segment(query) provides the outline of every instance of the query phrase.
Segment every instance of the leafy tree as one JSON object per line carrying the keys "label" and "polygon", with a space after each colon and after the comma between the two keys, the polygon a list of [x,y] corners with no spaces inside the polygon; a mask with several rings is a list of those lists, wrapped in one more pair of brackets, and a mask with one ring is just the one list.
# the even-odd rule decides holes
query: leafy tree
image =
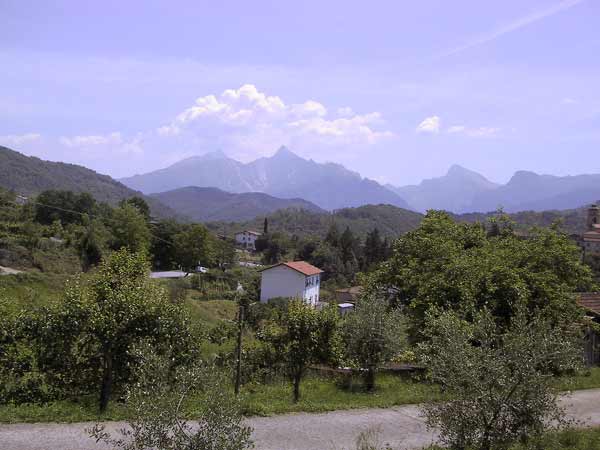
{"label": "leafy tree", "polygon": [[428,425],[440,429],[442,442],[454,448],[482,450],[504,449],[515,440],[540,436],[553,422],[561,423],[564,413],[557,403],[558,397],[552,378],[553,372],[573,370],[579,366],[581,359],[577,336],[568,328],[557,328],[551,322],[539,315],[532,317],[523,310],[519,310],[513,317],[508,327],[499,326],[491,312],[486,309],[476,314],[472,323],[465,321],[452,312],[429,316],[426,329],[429,343],[419,346],[433,382],[443,386],[451,399],[445,402],[428,404],[424,409]]}
{"label": "leafy tree", "polygon": [[99,264],[108,246],[108,242],[110,238],[110,234],[101,221],[97,219],[92,219],[84,226],[83,230],[76,243],[76,247],[79,253],[83,272],[87,272],[90,268]]}
{"label": "leafy tree", "polygon": [[136,364],[128,353],[133,345],[147,339],[164,351],[172,353],[172,358],[183,358],[190,349],[189,327],[180,307],[171,303],[165,291],[149,279],[147,261],[143,253],[134,254],[123,249],[113,253],[103,261],[89,285],[71,284],[67,290],[64,302],[42,311],[38,320],[33,323],[30,331],[37,343],[39,361],[42,369],[57,383],[64,383],[67,387],[81,385],[86,389],[97,385],[100,391],[100,409],[105,409],[111,396],[114,384],[129,380],[131,367]]}
{"label": "leafy tree", "polygon": [[264,218],[263,229],[263,234],[268,234],[269,232],[268,222],[268,218],[266,217]]}
{"label": "leafy tree", "polygon": [[378,368],[399,352],[403,343],[405,325],[403,318],[395,308],[391,308],[386,301],[374,298],[365,297],[360,300],[352,313],[347,314],[342,324],[342,336],[347,358],[356,367],[363,370],[365,387],[368,392],[375,389],[375,375]]}
{"label": "leafy tree", "polygon": [[75,223],[81,223],[83,214],[93,215],[96,205],[95,199],[88,192],[76,193],[70,191],[48,190],[39,194],[35,201],[35,219],[38,223],[49,225],[58,220],[64,225]]}
{"label": "leafy tree", "polygon": [[128,203],[114,209],[110,221],[111,232],[114,237],[112,244],[113,249],[127,248],[130,252],[148,252],[150,245],[151,235],[145,218],[136,207]]}
{"label": "leafy tree", "polygon": [[194,224],[174,237],[176,252],[178,261],[185,270],[192,270],[200,264],[208,266],[214,265],[215,254],[212,239],[206,227],[200,224]]}
{"label": "leafy tree", "polygon": [[334,247],[338,247],[340,239],[340,234],[339,229],[336,222],[332,222],[330,225],[325,238],[325,241],[329,244]]}
{"label": "leafy tree", "polygon": [[274,264],[280,262],[291,249],[291,243],[288,237],[281,233],[271,233],[273,234],[263,235],[260,238],[256,240],[255,245],[256,249],[263,252],[263,262],[266,264]]}
{"label": "leafy tree", "polygon": [[266,327],[260,334],[260,338],[269,343],[284,366],[286,372],[293,386],[293,397],[295,402],[299,402],[301,381],[310,365],[317,363],[335,360],[339,353],[338,314],[334,307],[324,309],[320,311],[301,301],[296,300],[289,302],[286,313],[282,317],[280,323]]}
{"label": "leafy tree", "polygon": [[183,231],[185,227],[181,224],[174,220],[170,219],[151,225],[152,234],[150,251],[153,259],[153,266],[162,270],[166,270],[178,267],[178,258],[177,249],[175,243],[175,236]]}
{"label": "leafy tree", "polygon": [[591,289],[593,285],[590,269],[581,263],[579,250],[566,236],[555,229],[532,229],[526,240],[507,230],[499,235],[489,236],[480,224],[455,223],[447,213],[430,211],[418,229],[399,238],[395,243],[393,256],[370,278],[368,289],[391,298],[393,303],[405,305],[411,317],[411,336],[419,340],[427,312],[433,308],[456,311],[468,318],[486,306],[498,320],[507,325],[516,305],[525,304],[531,313],[540,310],[557,322],[575,319],[579,314],[572,292]]}
{"label": "leafy tree", "polygon": [[[226,383],[227,377],[211,364],[201,362],[178,368],[173,376],[173,371],[167,358],[158,356],[147,347],[141,347],[135,350],[136,359],[143,361],[136,373],[137,383],[129,385],[126,396],[127,403],[132,411],[132,417],[129,421],[129,428],[120,430],[121,438],[115,439],[105,431],[104,425],[96,424],[90,431],[92,437],[116,449],[133,450],[150,448],[158,450],[240,450],[252,448],[251,434],[253,430],[244,424],[239,400],[234,397]],[[183,418],[183,406],[193,398],[196,421],[192,422]]]}
{"label": "leafy tree", "polygon": [[142,215],[147,221],[150,219],[150,208],[147,202],[143,198],[138,196],[135,196],[130,198],[122,200],[120,203],[120,206],[127,204],[134,206]]}

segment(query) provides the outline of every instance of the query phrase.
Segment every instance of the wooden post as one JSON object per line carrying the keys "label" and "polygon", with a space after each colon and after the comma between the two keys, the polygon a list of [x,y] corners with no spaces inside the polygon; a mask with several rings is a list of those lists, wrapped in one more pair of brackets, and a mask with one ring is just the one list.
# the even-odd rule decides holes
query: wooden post
{"label": "wooden post", "polygon": [[244,314],[244,308],[241,304],[239,308],[238,321],[238,332],[236,362],[236,369],[235,390],[235,394],[238,395],[239,393],[241,381],[241,373],[242,339],[243,326]]}

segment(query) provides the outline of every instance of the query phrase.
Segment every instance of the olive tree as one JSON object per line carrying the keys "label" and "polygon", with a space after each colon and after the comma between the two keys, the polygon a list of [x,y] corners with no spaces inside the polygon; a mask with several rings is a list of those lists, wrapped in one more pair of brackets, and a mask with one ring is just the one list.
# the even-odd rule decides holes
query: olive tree
{"label": "olive tree", "polygon": [[429,426],[439,428],[441,442],[457,449],[493,450],[507,448],[513,441],[541,435],[552,423],[560,424],[565,414],[557,402],[558,394],[552,382],[553,373],[577,368],[581,359],[577,336],[572,330],[555,327],[540,315],[529,316],[519,311],[512,319],[508,327],[501,327],[487,309],[475,316],[472,322],[468,322],[452,312],[446,312],[436,317],[429,315],[426,326],[428,342],[420,345],[423,359],[433,382],[440,384],[450,397],[449,401],[425,405],[424,413]]}
{"label": "olive tree", "polygon": [[309,366],[313,364],[335,360],[339,351],[339,340],[337,311],[332,307],[328,307],[319,311],[310,305],[298,300],[289,301],[286,313],[282,316],[277,324],[272,324],[259,332],[259,337],[270,345],[281,363],[293,386],[293,397],[295,402],[299,402],[301,382]]}
{"label": "olive tree", "polygon": [[375,375],[378,368],[384,363],[390,360],[400,349],[404,340],[405,321],[397,309],[390,307],[387,301],[372,297],[363,297],[357,304],[354,311],[346,315],[342,325],[342,338],[345,345],[346,356],[353,366],[363,370],[365,389],[371,392],[375,387]]}
{"label": "olive tree", "polygon": [[[253,430],[244,424],[239,401],[233,394],[225,382],[230,378],[220,373],[212,364],[199,361],[179,368],[174,373],[167,358],[159,356],[148,347],[143,345],[135,349],[134,355],[141,363],[135,373],[136,382],[128,386],[125,399],[131,411],[128,428],[120,429],[120,437],[112,437],[101,424],[97,424],[90,430],[90,435],[98,441],[102,441],[115,449],[128,450],[148,449],[163,450],[240,450],[252,448],[251,434]],[[194,421],[185,420],[186,408],[193,407]]]}
{"label": "olive tree", "polygon": [[137,343],[148,338],[158,348],[165,348],[176,362],[188,359],[192,350],[190,328],[181,307],[170,302],[167,292],[148,277],[148,263],[144,254],[133,253],[124,249],[113,253],[102,262],[90,282],[74,281],[67,288],[64,301],[42,310],[29,328],[29,332],[34,341],[40,366],[54,385],[59,384],[72,391],[76,385],[83,393],[95,388],[100,390],[100,410],[107,408],[115,383],[125,383],[130,377],[130,372],[134,362],[127,352]]}

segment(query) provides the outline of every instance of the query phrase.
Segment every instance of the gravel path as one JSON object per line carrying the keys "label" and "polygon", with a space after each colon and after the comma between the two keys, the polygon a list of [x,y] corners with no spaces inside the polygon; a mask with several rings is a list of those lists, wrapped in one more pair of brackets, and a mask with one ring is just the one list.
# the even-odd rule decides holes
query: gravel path
{"label": "gravel path", "polygon": [[[381,433],[381,442],[389,444],[398,449],[418,449],[429,444],[435,439],[435,435],[427,430],[419,414],[418,406],[409,405],[388,409],[361,409],[318,414],[300,413],[261,418],[251,418],[247,421],[254,429],[254,438],[257,450],[335,450],[350,449],[358,433],[369,428],[378,428]],[[105,450],[104,446],[97,444],[87,436],[85,429],[91,423],[78,423],[74,424],[26,424],[0,425],[0,450]],[[579,420],[587,425],[600,426],[600,389],[576,391],[561,400],[566,405],[570,416]],[[108,431],[116,431],[125,425],[119,422],[106,423]]]}

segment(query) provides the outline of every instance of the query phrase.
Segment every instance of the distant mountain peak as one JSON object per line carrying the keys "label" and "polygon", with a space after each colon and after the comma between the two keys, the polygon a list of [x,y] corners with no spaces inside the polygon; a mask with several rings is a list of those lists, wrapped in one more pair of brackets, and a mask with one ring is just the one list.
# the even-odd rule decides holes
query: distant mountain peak
{"label": "distant mountain peak", "polygon": [[201,156],[202,159],[207,160],[228,159],[228,156],[220,149],[219,149],[212,151],[208,152]]}
{"label": "distant mountain peak", "polygon": [[454,165],[451,165],[447,172],[446,176],[452,176],[475,173],[474,172],[462,166],[457,164],[452,164]]}
{"label": "distant mountain peak", "polygon": [[300,158],[298,155],[293,152],[287,147],[283,145],[276,151],[276,153],[272,156],[277,157],[291,157]]}

